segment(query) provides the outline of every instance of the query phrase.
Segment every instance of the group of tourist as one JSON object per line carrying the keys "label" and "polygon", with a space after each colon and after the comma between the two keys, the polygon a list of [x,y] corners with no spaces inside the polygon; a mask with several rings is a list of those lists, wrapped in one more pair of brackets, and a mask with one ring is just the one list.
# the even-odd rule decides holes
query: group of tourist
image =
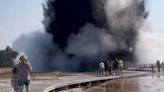
{"label": "group of tourist", "polygon": [[164,73],[164,62],[159,63],[161,62],[158,60],[157,59],[156,65],[158,72],[159,72],[163,71]]}
{"label": "group of tourist", "polygon": [[114,60],[109,60],[102,62],[104,61],[100,61],[99,66],[100,72],[100,76],[110,75],[114,75],[115,74],[117,76],[122,76],[123,74],[123,70],[124,66],[123,61],[122,59],[117,59],[117,58]]}
{"label": "group of tourist", "polygon": [[19,58],[18,62],[20,62],[18,64],[14,64],[14,66],[12,70],[11,83],[12,86],[15,92],[23,92],[24,87],[25,85],[26,91],[27,92],[29,92],[30,76],[30,73],[32,69],[31,70],[31,66],[28,61],[26,57],[24,56],[26,55],[21,55]]}

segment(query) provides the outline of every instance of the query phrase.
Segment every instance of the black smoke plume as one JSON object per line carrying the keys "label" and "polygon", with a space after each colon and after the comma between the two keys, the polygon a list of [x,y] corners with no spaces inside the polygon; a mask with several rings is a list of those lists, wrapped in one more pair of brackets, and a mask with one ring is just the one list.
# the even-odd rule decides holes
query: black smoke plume
{"label": "black smoke plume", "polygon": [[14,42],[13,48],[20,52],[24,52],[29,58],[29,60],[33,67],[34,71],[48,71],[52,70],[67,71],[88,71],[98,69],[98,64],[99,60],[106,59],[114,59],[120,57],[128,61],[134,60],[135,45],[138,33],[138,29],[139,30],[148,14],[145,9],[145,0],[47,0],[45,4],[43,4],[44,18],[43,22],[46,33],[39,32],[31,33],[27,35],[23,35]]}
{"label": "black smoke plume", "polygon": [[127,55],[131,55],[133,53],[129,53],[129,51],[133,52],[135,49],[135,43],[138,32],[139,29],[143,22],[144,18],[148,17],[147,16],[147,13],[145,11],[145,1],[143,0],[48,0],[46,5],[43,5],[44,9],[44,15],[45,17],[44,22],[45,28],[47,32],[53,35],[53,38],[54,42],[58,44],[61,48],[65,49],[68,45],[67,43],[69,38],[71,34],[78,34],[81,27],[85,26],[86,23],[90,23],[94,25],[98,28],[102,28],[105,29],[106,33],[111,35],[113,39],[116,42],[117,48],[115,51],[111,52],[108,53],[110,58],[111,57],[115,58],[118,57],[123,57]]}

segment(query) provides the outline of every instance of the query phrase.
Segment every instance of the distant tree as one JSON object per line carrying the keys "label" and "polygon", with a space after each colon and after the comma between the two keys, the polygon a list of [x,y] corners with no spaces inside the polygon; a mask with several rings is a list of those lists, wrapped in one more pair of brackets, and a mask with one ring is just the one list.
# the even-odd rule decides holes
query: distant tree
{"label": "distant tree", "polygon": [[12,66],[13,63],[12,62],[13,59],[17,57],[16,56],[19,54],[17,52],[12,50],[8,45],[5,50],[1,50],[0,53],[0,67],[8,67]]}

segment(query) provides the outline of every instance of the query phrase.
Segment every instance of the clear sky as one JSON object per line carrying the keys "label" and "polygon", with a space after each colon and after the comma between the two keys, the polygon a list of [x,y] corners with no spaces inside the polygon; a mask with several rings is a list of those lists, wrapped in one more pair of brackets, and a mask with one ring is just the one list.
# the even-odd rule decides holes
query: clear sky
{"label": "clear sky", "polygon": [[42,29],[42,25],[41,22],[43,18],[42,15],[43,15],[41,2],[44,2],[41,0],[0,0],[0,49],[2,49],[6,48],[7,45],[11,46],[13,41],[22,34],[25,33],[26,33],[33,31],[40,30]]}
{"label": "clear sky", "polygon": [[147,7],[148,5],[149,13],[149,18],[148,19],[150,22],[151,27],[153,31],[164,31],[164,9],[163,11],[164,7],[164,0],[147,0],[148,4]]}
{"label": "clear sky", "polygon": [[[43,2],[43,0],[0,0],[0,49],[4,49],[7,45],[11,46],[13,41],[22,34],[38,30],[40,30],[43,28],[41,22],[43,18],[43,14],[41,2]],[[164,29],[164,11],[163,13],[164,5],[164,0],[147,0],[148,4],[148,9],[150,13],[149,15],[149,19],[152,30],[157,31],[163,31]]]}

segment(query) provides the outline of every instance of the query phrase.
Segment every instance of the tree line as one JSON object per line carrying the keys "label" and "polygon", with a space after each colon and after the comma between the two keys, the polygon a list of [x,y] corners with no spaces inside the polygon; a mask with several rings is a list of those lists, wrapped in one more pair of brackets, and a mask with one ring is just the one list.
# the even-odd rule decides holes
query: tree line
{"label": "tree line", "polygon": [[11,67],[13,63],[12,62],[13,59],[17,57],[16,56],[19,54],[17,52],[12,49],[8,46],[7,46],[5,50],[0,50],[0,67]]}

